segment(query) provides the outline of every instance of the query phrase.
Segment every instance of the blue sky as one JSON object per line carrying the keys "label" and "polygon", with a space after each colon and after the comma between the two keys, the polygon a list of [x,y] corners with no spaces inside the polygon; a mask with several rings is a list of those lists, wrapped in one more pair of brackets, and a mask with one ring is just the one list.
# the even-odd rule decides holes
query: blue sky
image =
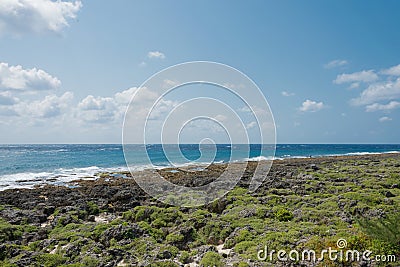
{"label": "blue sky", "polygon": [[123,114],[130,97],[147,78],[166,67],[183,62],[198,60],[221,62],[242,71],[257,83],[268,101],[275,118],[278,143],[400,143],[399,115],[400,111],[400,20],[398,13],[400,6],[399,1],[305,1],[132,1],[124,0],[108,1],[102,0],[90,1],[8,0],[0,2],[0,119],[1,143],[120,143]]}

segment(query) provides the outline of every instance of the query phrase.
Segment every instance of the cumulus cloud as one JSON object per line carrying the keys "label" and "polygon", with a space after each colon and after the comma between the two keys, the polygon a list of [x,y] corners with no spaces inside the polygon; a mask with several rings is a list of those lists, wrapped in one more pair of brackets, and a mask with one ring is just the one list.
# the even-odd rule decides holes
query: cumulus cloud
{"label": "cumulus cloud", "polygon": [[399,99],[400,97],[400,78],[396,79],[398,80],[392,81],[387,81],[375,83],[370,84],[360,95],[360,96],[351,100],[351,104],[356,105],[365,105],[375,103],[375,102]]}
{"label": "cumulus cloud", "polygon": [[[78,110],[76,115],[78,119],[85,122],[96,123],[101,123],[108,122],[113,123],[118,122],[122,123],[123,114],[125,113],[127,106],[130,101],[132,97],[138,89],[137,87],[133,87],[126,90],[117,93],[110,97],[103,97],[90,95],[86,97],[78,103],[77,108]],[[154,94],[153,96],[149,90],[149,93],[143,94],[146,96],[139,100],[141,101],[146,101],[149,99],[154,100]],[[147,90],[144,87],[143,90]]]}
{"label": "cumulus cloud", "polygon": [[366,112],[374,112],[378,111],[389,112],[392,110],[400,107],[400,64],[399,64],[377,72],[370,70],[365,70],[348,74],[340,74],[334,81],[335,84],[351,83],[350,88],[358,88],[362,86],[365,86],[358,97],[352,98],[349,103],[355,106],[364,106]]}
{"label": "cumulus cloud", "polygon": [[385,117],[382,117],[378,120],[381,122],[385,122],[393,120],[392,119],[392,118],[384,116]]}
{"label": "cumulus cloud", "polygon": [[360,87],[360,83],[359,82],[355,82],[353,83],[348,87],[351,89],[359,88]]}
{"label": "cumulus cloud", "polygon": [[159,51],[150,51],[147,56],[149,57],[147,58],[154,59],[165,59],[165,54]]}
{"label": "cumulus cloud", "polygon": [[81,101],[78,105],[79,108],[83,110],[102,110],[106,109],[108,105],[112,104],[113,105],[114,103],[112,98],[106,97],[95,97],[91,95],[89,95]]}
{"label": "cumulus cloud", "polygon": [[315,112],[320,110],[324,108],[325,107],[323,102],[318,102],[310,100],[307,100],[303,102],[301,107],[299,109],[300,111],[305,112]]}
{"label": "cumulus cloud", "polygon": [[382,73],[382,74],[394,76],[400,76],[400,64],[395,66],[394,66],[390,68],[386,69],[380,72]]}
{"label": "cumulus cloud", "polygon": [[19,90],[23,91],[32,90],[36,91],[43,90],[50,90],[55,89],[61,86],[61,81],[57,78],[52,76],[46,72],[40,69],[35,68],[29,69],[25,69],[19,65],[15,66],[11,66],[7,63],[0,63],[0,91]]}
{"label": "cumulus cloud", "polygon": [[382,104],[376,103],[369,105],[366,106],[366,110],[367,112],[382,111],[390,111],[392,110],[400,107],[400,102],[394,101],[392,101],[387,104]]}
{"label": "cumulus cloud", "polygon": [[238,109],[238,111],[246,113],[251,112],[250,108],[247,106],[243,106],[242,108]]}
{"label": "cumulus cloud", "polygon": [[227,116],[220,114],[218,114],[218,115],[214,117],[214,119],[220,122],[223,122],[227,120],[229,118]]}
{"label": "cumulus cloud", "polygon": [[69,26],[68,20],[76,18],[77,12],[82,8],[82,1],[64,1],[60,0],[56,1],[48,0],[2,0],[0,3],[0,34],[5,33],[16,35],[20,35],[26,33],[59,32],[64,28]]}
{"label": "cumulus cloud", "polygon": [[9,92],[0,92],[0,105],[12,105],[16,103],[17,103],[18,99],[12,96],[13,95]]}
{"label": "cumulus cloud", "polygon": [[62,114],[69,109],[71,100],[73,99],[73,92],[66,92],[61,96],[57,96],[53,94],[47,96],[42,100],[38,100],[30,102],[20,102],[16,105],[15,109],[19,115],[27,117],[46,118],[50,118],[58,116]]}
{"label": "cumulus cloud", "polygon": [[331,69],[329,68],[334,68],[344,66],[348,64],[348,62],[349,61],[345,60],[338,59],[336,60],[331,61],[324,65],[324,68]]}
{"label": "cumulus cloud", "polygon": [[124,105],[128,104],[135,93],[138,89],[137,87],[134,87],[130,88],[121,92],[116,93],[114,97],[117,103],[120,104]]}
{"label": "cumulus cloud", "polygon": [[250,129],[255,127],[256,125],[257,127],[257,123],[254,121],[251,122],[247,124],[246,125],[246,129]]}
{"label": "cumulus cloud", "polygon": [[[9,117],[18,116],[18,114],[12,107],[8,106],[1,106],[0,104],[0,116],[1,116]],[[3,118],[1,122],[4,123],[5,121],[4,122]]]}
{"label": "cumulus cloud", "polygon": [[120,107],[119,107],[114,98],[108,97],[96,97],[89,95],[80,102],[78,104],[78,112],[77,116],[81,121],[98,123],[107,122],[113,122],[117,115]]}
{"label": "cumulus cloud", "polygon": [[379,78],[377,74],[372,70],[363,70],[363,71],[351,73],[349,74],[342,74],[338,75],[336,79],[335,78],[334,83],[338,84],[349,83],[353,83],[364,82],[366,83],[375,81]]}
{"label": "cumulus cloud", "polygon": [[180,84],[180,82],[175,80],[165,79],[163,82],[163,87],[165,88],[169,88],[174,87]]}
{"label": "cumulus cloud", "polygon": [[281,92],[282,96],[288,97],[296,95],[295,94],[290,92],[284,91]]}

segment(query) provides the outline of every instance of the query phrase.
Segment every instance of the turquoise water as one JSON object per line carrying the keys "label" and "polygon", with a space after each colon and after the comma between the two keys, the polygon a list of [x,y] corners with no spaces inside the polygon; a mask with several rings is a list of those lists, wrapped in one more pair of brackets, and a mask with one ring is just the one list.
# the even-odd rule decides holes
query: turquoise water
{"label": "turquoise water", "polygon": [[[122,146],[110,144],[87,145],[75,144],[60,145],[0,145],[0,190],[18,187],[29,187],[38,183],[46,183],[61,184],[82,177],[87,177],[101,171],[122,171],[127,169]],[[140,152],[140,145],[131,145],[126,148],[130,166],[138,170],[154,166],[158,167],[186,165],[193,161],[199,164],[206,162],[222,162],[267,159],[271,154],[271,147],[251,144],[249,153],[247,145],[229,145],[225,144],[202,146],[186,144],[180,146],[180,150],[168,145],[163,148],[161,145],[147,145],[146,149],[152,164]],[[400,152],[400,145],[396,144],[278,144],[276,148],[275,159],[295,157],[316,157],[334,155],[351,155],[377,153]],[[169,151],[167,160],[165,151]]]}

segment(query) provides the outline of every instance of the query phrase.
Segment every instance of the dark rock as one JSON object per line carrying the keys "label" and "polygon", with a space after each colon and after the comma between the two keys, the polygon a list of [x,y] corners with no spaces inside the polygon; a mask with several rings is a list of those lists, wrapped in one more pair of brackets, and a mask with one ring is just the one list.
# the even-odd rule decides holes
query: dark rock
{"label": "dark rock", "polygon": [[89,215],[87,219],[89,222],[95,222],[95,216],[93,215]]}
{"label": "dark rock", "polygon": [[171,259],[173,255],[172,254],[170,251],[166,250],[162,251],[162,252],[158,254],[158,257],[161,259]]}
{"label": "dark rock", "polygon": [[386,197],[391,198],[391,197],[395,197],[395,196],[391,191],[387,191],[385,194]]}
{"label": "dark rock", "polygon": [[226,198],[222,198],[222,199],[217,200],[207,206],[207,208],[211,213],[215,213],[220,214],[224,211],[226,207],[229,203]]}
{"label": "dark rock", "polygon": [[46,239],[48,236],[48,234],[47,229],[43,228],[41,228],[36,232],[28,233],[24,233],[23,237],[22,235],[23,242],[24,244],[28,244],[28,243],[37,241]]}
{"label": "dark rock", "polygon": [[256,212],[255,209],[243,209],[245,210],[241,210],[239,213],[239,216],[244,218],[248,218],[254,216]]}
{"label": "dark rock", "polygon": [[46,221],[47,220],[47,216],[39,211],[35,210],[18,210],[10,208],[6,208],[0,212],[0,216],[12,224],[19,224],[17,225],[29,223],[35,224],[39,224]]}
{"label": "dark rock", "polygon": [[45,250],[50,246],[56,245],[59,242],[55,239],[46,239],[42,241],[38,244],[38,248],[42,250]]}
{"label": "dark rock", "polygon": [[216,246],[208,245],[202,245],[204,246],[200,246],[197,250],[198,254],[201,255],[205,254],[205,253],[210,251],[215,252],[217,252],[216,248],[214,247]]}
{"label": "dark rock", "polygon": [[350,224],[354,221],[353,220],[350,214],[344,213],[343,212],[340,216],[342,220],[343,221]]}
{"label": "dark rock", "polygon": [[34,266],[35,258],[40,253],[29,251],[20,250],[19,256],[17,260],[13,262],[16,265],[20,267],[30,266]]}
{"label": "dark rock", "polygon": [[372,210],[368,210],[365,215],[366,215],[367,218],[383,218],[385,214],[385,212],[381,209],[370,209]]}
{"label": "dark rock", "polygon": [[58,225],[61,226],[65,226],[71,223],[79,223],[81,222],[78,217],[70,214],[65,214],[67,215],[60,215],[55,217],[54,219],[51,223],[52,226],[54,227]]}
{"label": "dark rock", "polygon": [[318,170],[319,170],[319,168],[316,164],[312,164],[311,163],[310,168],[315,171]]}
{"label": "dark rock", "polygon": [[143,234],[143,231],[139,227],[137,224],[129,224],[128,226],[118,225],[110,228],[106,230],[103,234],[100,239],[100,242],[109,247],[109,243],[111,239],[115,239],[115,240],[119,241],[123,239],[133,239]]}
{"label": "dark rock", "polygon": [[358,201],[356,200],[351,200],[349,204],[349,207],[353,207],[357,206]]}

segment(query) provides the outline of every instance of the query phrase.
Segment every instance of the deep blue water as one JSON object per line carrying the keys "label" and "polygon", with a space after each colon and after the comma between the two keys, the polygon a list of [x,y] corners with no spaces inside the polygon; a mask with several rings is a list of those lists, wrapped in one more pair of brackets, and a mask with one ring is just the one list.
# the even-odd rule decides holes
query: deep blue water
{"label": "deep blue water", "polygon": [[[127,170],[122,146],[109,144],[93,145],[60,145],[0,145],[0,190],[16,187],[29,187],[40,182],[57,183],[63,183],[81,177],[91,176],[97,172],[106,171]],[[141,169],[151,167],[150,163],[141,151],[147,151],[152,164],[159,167],[175,165],[183,165],[192,163],[242,161],[250,159],[255,160],[269,158],[272,154],[271,147],[258,145],[251,145],[250,151],[247,151],[248,146],[242,145],[231,145],[221,144],[216,146],[210,145],[201,146],[200,150],[198,145],[180,145],[180,149],[166,145],[163,150],[161,145],[147,145],[145,150],[141,145],[133,145],[126,147],[125,151],[130,165],[134,168]],[[374,153],[400,152],[400,145],[378,144],[296,144],[277,144],[275,158],[306,157],[312,156],[314,157],[334,155],[352,155]]]}

